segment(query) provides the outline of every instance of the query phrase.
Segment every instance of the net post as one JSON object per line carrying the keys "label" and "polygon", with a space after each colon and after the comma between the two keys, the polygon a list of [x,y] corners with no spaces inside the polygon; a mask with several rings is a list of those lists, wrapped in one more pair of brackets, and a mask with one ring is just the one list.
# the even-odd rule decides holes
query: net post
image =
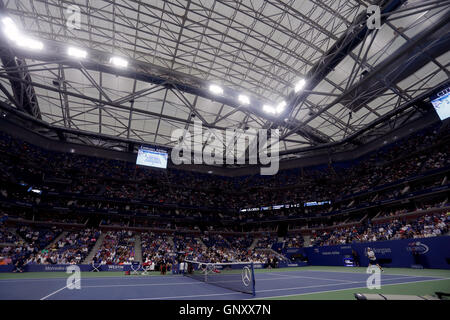
{"label": "net post", "polygon": [[255,288],[255,283],[254,268],[254,263],[252,260],[251,264],[252,280],[252,295],[254,296],[256,295]]}

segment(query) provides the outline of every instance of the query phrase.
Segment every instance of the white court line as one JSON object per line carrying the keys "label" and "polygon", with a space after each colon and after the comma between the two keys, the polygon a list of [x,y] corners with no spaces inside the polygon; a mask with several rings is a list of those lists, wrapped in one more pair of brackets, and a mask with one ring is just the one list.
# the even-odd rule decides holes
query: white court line
{"label": "white court line", "polygon": [[[4,281],[16,282],[23,281],[41,281],[56,280],[67,279],[64,277],[57,277],[53,278],[32,278],[4,279],[0,279],[0,283]],[[299,272],[322,272],[335,273],[358,274],[367,274],[364,272],[356,272],[338,271],[316,270],[283,270],[282,272],[296,273]],[[121,279],[125,277],[122,275],[115,276],[110,276],[90,277],[86,277],[82,280],[96,280],[112,278],[113,279]],[[402,276],[407,277],[411,277],[415,278],[416,277],[431,278],[442,277],[438,275],[434,276],[411,275],[397,274],[384,273],[385,275]],[[161,275],[144,275],[146,276],[138,275],[134,275],[126,279],[143,279],[151,277],[161,277]],[[261,275],[268,274],[273,274],[273,272],[255,272],[255,274]],[[177,277],[181,277],[183,275],[173,274],[169,274],[165,276]],[[288,276],[287,274],[283,276]]]}
{"label": "white court line", "polygon": [[132,287],[151,286],[162,286],[181,285],[196,285],[202,282],[194,281],[196,282],[184,282],[172,283],[148,284],[128,284],[120,285],[122,284],[112,285],[99,285],[83,286],[83,288],[101,288],[120,287]]}
{"label": "white court line", "polygon": [[[337,271],[317,270],[287,270],[282,272],[325,272],[332,273],[336,272],[337,273],[356,274],[367,274],[363,271],[361,272],[357,272]],[[417,277],[430,278],[434,278],[443,277],[438,275],[434,276],[410,275],[400,274],[396,274],[384,273],[385,275],[402,276],[407,277],[411,277],[415,278]],[[386,271],[391,271],[388,269],[383,269]],[[441,269],[440,270],[446,271],[448,270]],[[450,276],[450,271],[449,274]]]}
{"label": "white court line", "polygon": [[[130,300],[155,300],[168,299],[189,298],[209,296],[218,296],[225,295],[238,294],[237,293],[226,293],[203,295],[197,295],[177,296],[163,297],[143,298],[127,299]],[[332,284],[320,285],[297,287],[288,288],[272,289],[260,290],[256,291],[256,294],[264,292],[283,291],[301,289],[305,289],[321,287],[340,286],[350,284],[348,283],[342,283],[340,284]],[[401,284],[417,282],[429,281],[446,280],[444,279],[436,279],[432,280],[412,281],[400,283],[394,283],[397,284]],[[320,291],[318,292],[312,292],[299,294],[285,295],[288,296],[293,296],[298,295],[319,293],[324,292],[329,292],[327,291]],[[350,289],[366,288],[366,286],[362,287],[354,288],[346,288],[342,289],[330,290],[330,291],[338,291]],[[356,281],[350,283],[354,284],[362,284],[367,282],[365,281]],[[385,281],[398,280],[402,280],[405,278],[392,278]],[[272,296],[268,297],[263,298],[271,298]],[[421,278],[419,277],[412,277],[415,278]],[[258,299],[257,297],[252,299]],[[387,284],[390,285],[395,285],[393,284]],[[277,297],[276,295],[272,297]]]}
{"label": "white court line", "polygon": [[[292,278],[307,278],[320,280],[337,281],[352,283],[354,283],[355,282],[350,280],[334,279],[324,278],[320,278],[305,276],[296,275],[294,276],[281,274],[273,272],[268,273],[271,275],[277,275]],[[437,278],[439,277],[421,276],[414,276],[410,275],[406,276],[407,275],[387,274],[381,274],[384,276],[401,276],[407,278],[415,278],[419,277],[428,278]],[[367,273],[362,273],[344,272],[340,272],[343,273],[354,274],[367,275]],[[384,279],[387,280],[391,280],[389,279]]]}
{"label": "white court line", "polygon": [[[199,281],[195,281],[191,282],[179,282],[159,283],[161,284],[156,283],[144,284],[140,283],[134,284],[127,284],[105,285],[95,285],[83,286],[83,288],[107,287],[111,287],[146,286],[173,285],[178,285],[197,284]],[[122,279],[127,279],[124,281],[129,281],[148,278],[149,277],[142,277],[137,278],[133,277],[131,278],[113,277],[107,277],[87,278],[83,278],[83,281],[91,280],[95,280],[110,279],[110,278],[124,280]],[[64,280],[67,278],[46,278],[42,279],[6,279],[1,281],[11,280],[8,282],[25,281],[39,281],[56,280],[61,281],[59,280]],[[278,274],[282,277],[279,277],[263,279],[259,279],[256,281],[266,281],[283,280],[287,280],[290,278],[303,278],[299,276],[290,276]],[[186,281],[187,280],[192,278],[185,277]],[[335,280],[338,281],[349,281],[345,280]],[[319,278],[310,278],[313,279],[321,279]],[[228,281],[221,281],[224,282],[230,282]],[[154,277],[159,277],[155,275]],[[322,280],[327,280],[326,278]]]}
{"label": "white court line", "polygon": [[[164,278],[163,276],[159,275],[147,275],[143,276],[139,275],[133,275],[128,278],[127,276],[127,278],[122,275],[117,275],[119,276],[111,276],[89,277],[83,277],[83,280],[90,280],[111,279],[142,279],[154,277],[159,277]],[[18,281],[16,282],[23,281],[41,281],[56,280],[67,279],[67,277],[56,277],[52,278],[28,278],[6,279],[0,279],[0,283],[3,281],[7,282],[8,281],[13,282]],[[182,276],[180,275],[165,275],[167,276],[171,276],[173,277],[178,276]]]}
{"label": "white court line", "polygon": [[233,295],[239,294],[239,292],[232,292],[230,293],[211,294],[200,295],[196,295],[178,296],[163,297],[151,298],[140,298],[126,299],[129,300],[152,300],[171,299],[185,298],[196,297],[203,297],[216,296],[231,295],[235,294]]}
{"label": "white court line", "polygon": [[[320,287],[333,286],[337,286],[349,284],[353,284],[366,283],[366,280],[362,281],[353,281],[348,283],[336,284],[317,285],[302,287],[282,288],[278,289],[274,289],[258,290],[257,293],[260,292],[280,291],[293,290],[297,289],[310,288]],[[387,279],[384,281],[400,280],[404,280],[403,276],[402,278],[395,278]],[[419,277],[411,277],[414,278],[421,278]],[[383,281],[382,279],[381,284],[382,286]],[[439,279],[442,280],[444,279]],[[348,288],[351,289],[353,288]]]}
{"label": "white court line", "polygon": [[68,284],[64,287],[55,291],[44,297],[39,300],[44,300],[49,297],[67,288],[69,285],[73,285],[78,282],[82,280],[80,279],[77,280],[73,283]]}
{"label": "white court line", "polygon": [[[287,297],[305,295],[316,294],[332,292],[347,290],[360,289],[365,289],[368,287],[366,286],[362,287],[359,287],[343,289],[338,289],[321,291],[304,293],[286,295],[272,296],[258,298],[254,298],[246,299],[244,300],[257,300],[274,298],[283,297]],[[428,282],[435,281],[449,280],[450,278],[441,278],[443,279],[423,280],[413,281],[398,283],[382,285],[383,286],[387,286],[400,285],[412,283]]]}
{"label": "white court line", "polygon": [[[93,285],[83,286],[83,288],[100,288],[121,287],[130,287],[151,286],[161,286],[182,285],[196,285],[202,283],[201,281],[195,280],[196,281],[189,282],[185,282],[161,283],[155,284],[157,283],[139,284],[122,284],[100,285]],[[268,279],[258,279],[257,282],[264,281],[285,280],[289,280],[285,278],[270,278]],[[224,283],[237,282],[241,283],[243,281],[239,279],[240,280],[230,281],[225,281],[227,280],[221,281],[217,281],[214,283]],[[186,280],[190,279],[192,278],[186,278]]]}
{"label": "white court line", "polygon": [[301,276],[295,275],[293,276],[289,275],[285,275],[271,272],[270,275],[275,275],[287,277],[288,279],[295,278],[305,278],[317,280],[318,280],[337,281],[351,283],[353,283],[353,281],[347,280],[337,279],[321,278],[305,276]]}

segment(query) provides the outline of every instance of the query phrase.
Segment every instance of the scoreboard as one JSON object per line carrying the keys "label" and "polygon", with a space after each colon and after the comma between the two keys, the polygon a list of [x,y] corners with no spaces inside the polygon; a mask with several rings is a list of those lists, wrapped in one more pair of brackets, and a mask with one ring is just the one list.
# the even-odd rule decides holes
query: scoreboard
{"label": "scoreboard", "polygon": [[167,169],[168,154],[165,150],[146,147],[141,146],[138,151],[136,162],[137,165],[141,165],[146,166]]}

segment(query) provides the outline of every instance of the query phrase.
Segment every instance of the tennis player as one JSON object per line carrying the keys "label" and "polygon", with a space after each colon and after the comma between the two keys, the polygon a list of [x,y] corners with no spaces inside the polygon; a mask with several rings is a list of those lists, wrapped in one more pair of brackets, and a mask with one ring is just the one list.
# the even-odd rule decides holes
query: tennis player
{"label": "tennis player", "polygon": [[373,248],[368,247],[366,250],[366,253],[369,259],[369,266],[371,265],[375,265],[380,268],[381,272],[384,272],[383,268],[380,266],[374,252],[372,249]]}

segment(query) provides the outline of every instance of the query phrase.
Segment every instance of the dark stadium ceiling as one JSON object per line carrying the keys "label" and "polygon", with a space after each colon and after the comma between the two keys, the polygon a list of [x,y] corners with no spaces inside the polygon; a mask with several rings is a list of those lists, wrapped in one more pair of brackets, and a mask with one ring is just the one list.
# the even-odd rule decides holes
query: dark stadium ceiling
{"label": "dark stadium ceiling", "polygon": [[[2,33],[0,53],[4,68],[0,70],[0,99],[9,105],[45,122],[62,139],[90,144],[113,145],[100,138],[113,137],[120,142],[142,143],[172,147],[171,132],[179,127],[193,131],[194,119],[202,121],[204,126],[221,130],[229,128],[281,128],[280,151],[285,155],[308,148],[337,143],[386,123],[392,116],[405,118],[398,125],[421,116],[421,99],[438,86],[448,82],[450,61],[449,42],[450,1],[428,1],[268,0],[215,1],[211,0],[88,1],[0,0],[1,17],[9,16],[24,34],[42,42],[45,46],[40,50],[18,48]],[[381,6],[381,29],[367,29],[367,7],[370,3]],[[80,7],[81,24],[79,29],[68,28],[67,22],[70,14],[67,9],[71,4]],[[86,59],[75,59],[67,55],[68,45],[88,52]],[[113,67],[108,59],[112,56],[124,57],[129,63],[126,68]],[[263,105],[277,106],[283,99],[287,104],[279,114],[265,112]],[[220,85],[225,93],[216,96],[208,89],[211,84]],[[242,104],[237,98],[241,94],[249,97],[250,105]],[[305,79],[305,86],[296,93],[295,86],[301,79]],[[354,143],[365,141],[361,136]]]}

